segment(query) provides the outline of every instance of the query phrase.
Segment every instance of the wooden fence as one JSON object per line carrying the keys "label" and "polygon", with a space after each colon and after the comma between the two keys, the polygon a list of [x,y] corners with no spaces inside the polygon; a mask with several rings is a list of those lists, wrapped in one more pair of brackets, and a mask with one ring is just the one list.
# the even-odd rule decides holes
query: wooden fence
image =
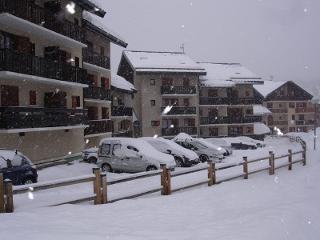
{"label": "wooden fence", "polygon": [[[291,172],[293,164],[301,162],[305,167],[306,163],[306,146],[304,145],[302,151],[292,152],[292,150],[288,150],[288,154],[277,156],[272,152],[269,152],[269,156],[257,159],[248,160],[248,157],[244,157],[242,162],[226,166],[216,167],[215,163],[211,161],[208,161],[208,165],[172,172],[165,165],[161,165],[161,170],[136,174],[116,180],[107,181],[106,173],[102,173],[99,168],[93,168],[93,174],[88,176],[40,184],[34,184],[18,187],[13,189],[11,180],[4,180],[0,173],[0,213],[12,213],[14,210],[14,195],[29,192],[31,188],[33,192],[61,187],[70,186],[81,183],[92,182],[93,186],[93,193],[89,196],[70,201],[52,205],[55,206],[66,204],[73,204],[92,201],[96,204],[103,204],[110,203],[126,199],[130,199],[161,191],[161,195],[169,195],[175,192],[205,184],[210,186],[242,177],[247,180],[251,174],[252,174],[264,171],[268,171],[270,175],[274,175],[276,169],[287,167]],[[111,200],[108,197],[108,186],[133,181],[139,179],[154,177],[154,176],[161,176],[161,186],[142,192]],[[204,171],[205,171],[207,175],[206,181],[202,181],[178,188],[172,189],[171,179],[181,176],[194,173]],[[242,172],[236,175],[222,179],[218,180],[217,181],[216,172],[236,167],[242,166],[243,170]],[[264,168],[255,169],[250,172],[250,165],[253,163],[262,162],[267,160],[268,166]],[[277,160],[287,158],[287,163],[278,165],[276,165]],[[293,161],[293,156],[298,154],[302,155],[301,159]]]}

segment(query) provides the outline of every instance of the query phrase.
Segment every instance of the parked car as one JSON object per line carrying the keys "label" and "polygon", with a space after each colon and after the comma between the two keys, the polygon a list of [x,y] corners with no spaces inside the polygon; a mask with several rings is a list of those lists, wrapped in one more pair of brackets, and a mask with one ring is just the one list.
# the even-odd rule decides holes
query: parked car
{"label": "parked car", "polygon": [[231,145],[233,149],[237,150],[241,150],[256,149],[258,148],[256,144],[256,143],[251,142],[237,137],[229,137],[224,139],[229,142]]}
{"label": "parked car", "polygon": [[266,145],[264,142],[264,141],[257,140],[246,136],[240,136],[235,138],[238,138],[236,139],[242,140],[248,142],[250,142],[254,144],[258,147],[265,147]]}
{"label": "parked car", "polygon": [[100,143],[98,154],[98,160],[97,165],[104,171],[110,172],[115,171],[127,172],[132,173],[146,171],[150,171],[160,169],[160,164],[166,164],[169,169],[174,170],[176,164],[173,156],[159,152],[151,145],[145,141],[141,139],[127,138],[104,138]]}
{"label": "parked car", "polygon": [[163,153],[165,153],[169,154],[173,156],[176,162],[177,167],[189,167],[193,165],[198,164],[200,161],[198,155],[194,152],[185,148],[182,147],[178,144],[170,140],[159,137],[158,138],[148,137],[143,137],[145,138],[140,138],[151,144],[154,148]]}
{"label": "parked car", "polygon": [[8,179],[12,180],[13,185],[19,185],[36,183],[38,180],[38,176],[36,168],[28,158],[20,152],[11,150],[0,150],[0,171],[3,175],[4,179]]}
{"label": "parked car", "polygon": [[232,154],[232,147],[230,143],[230,142],[227,141],[223,138],[206,138],[205,141],[209,141],[208,142],[217,146],[219,146],[226,150],[226,154],[224,155],[228,156]]}
{"label": "parked car", "polygon": [[88,148],[90,149],[86,149],[82,151],[82,157],[85,162],[93,163],[97,163],[98,157],[98,148]]}
{"label": "parked car", "polygon": [[226,152],[226,150],[221,147],[215,145],[205,141],[206,140],[195,138],[189,137],[185,138],[183,137],[187,134],[182,133],[185,135],[180,135],[176,136],[173,140],[174,141],[180,145],[185,148],[193,151],[198,155],[201,162],[204,162],[210,160],[217,162],[221,162],[224,158],[224,156]]}

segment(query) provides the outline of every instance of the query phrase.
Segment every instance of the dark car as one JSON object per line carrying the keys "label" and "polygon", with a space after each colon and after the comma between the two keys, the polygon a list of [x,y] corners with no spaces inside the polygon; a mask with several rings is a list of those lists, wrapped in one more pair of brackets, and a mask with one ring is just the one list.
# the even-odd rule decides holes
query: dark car
{"label": "dark car", "polygon": [[19,152],[15,151],[7,150],[0,150],[0,173],[2,173],[4,179],[8,179],[12,180],[13,185],[19,185],[36,183],[38,179],[38,176],[36,168],[28,158]]}

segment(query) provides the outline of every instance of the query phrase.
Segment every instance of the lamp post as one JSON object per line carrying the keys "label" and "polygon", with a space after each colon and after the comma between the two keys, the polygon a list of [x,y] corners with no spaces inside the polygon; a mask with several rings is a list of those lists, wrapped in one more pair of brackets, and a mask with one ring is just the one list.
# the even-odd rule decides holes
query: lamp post
{"label": "lamp post", "polygon": [[317,112],[319,101],[319,99],[317,98],[313,98],[311,101],[315,108],[314,115],[314,150],[316,150],[317,132],[317,116],[318,110]]}

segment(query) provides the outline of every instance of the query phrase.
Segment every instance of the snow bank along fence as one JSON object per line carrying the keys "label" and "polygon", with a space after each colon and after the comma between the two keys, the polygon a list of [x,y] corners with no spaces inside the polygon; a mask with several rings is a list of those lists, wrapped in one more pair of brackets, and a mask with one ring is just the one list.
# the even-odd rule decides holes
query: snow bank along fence
{"label": "snow bank along fence", "polygon": [[[169,195],[172,193],[205,184],[210,186],[242,177],[247,180],[250,176],[248,175],[268,170],[269,175],[274,175],[276,169],[287,167],[291,172],[293,164],[299,163],[301,162],[305,167],[306,163],[306,147],[304,146],[302,151],[292,152],[292,150],[288,150],[288,154],[277,156],[272,152],[269,152],[269,156],[249,161],[247,157],[243,157],[243,161],[239,163],[225,166],[217,167],[212,161],[208,161],[208,166],[204,166],[173,172],[170,171],[165,164],[161,165],[161,170],[136,174],[119,179],[107,181],[106,173],[102,173],[99,168],[93,168],[93,175],[66,180],[56,181],[48,183],[32,184],[24,186],[18,186],[13,189],[12,182],[9,180],[3,180],[3,177],[0,173],[0,213],[10,213],[14,211],[14,195],[19,194],[26,193],[30,191],[34,192],[44,190],[57,188],[61,187],[70,186],[81,183],[92,182],[93,186],[93,193],[88,196],[74,200],[53,205],[51,206],[56,206],[66,204],[74,204],[92,201],[96,204],[103,204],[110,203],[122,200],[136,198],[145,195],[155,193],[161,191],[161,195]],[[154,177],[155,176],[161,176],[161,186],[139,193],[115,199],[108,200],[108,186],[121,183],[133,181],[138,179]],[[171,178],[194,173],[204,171],[208,172],[206,180],[184,186],[172,190]],[[241,173],[218,180],[216,176],[217,171],[224,170],[240,166],[244,167]],[[268,161],[268,166],[263,168],[255,169],[253,171],[249,171],[249,164],[254,163]],[[288,163],[275,165],[277,160],[288,158]],[[301,154],[303,158],[293,161],[293,156]]]}

